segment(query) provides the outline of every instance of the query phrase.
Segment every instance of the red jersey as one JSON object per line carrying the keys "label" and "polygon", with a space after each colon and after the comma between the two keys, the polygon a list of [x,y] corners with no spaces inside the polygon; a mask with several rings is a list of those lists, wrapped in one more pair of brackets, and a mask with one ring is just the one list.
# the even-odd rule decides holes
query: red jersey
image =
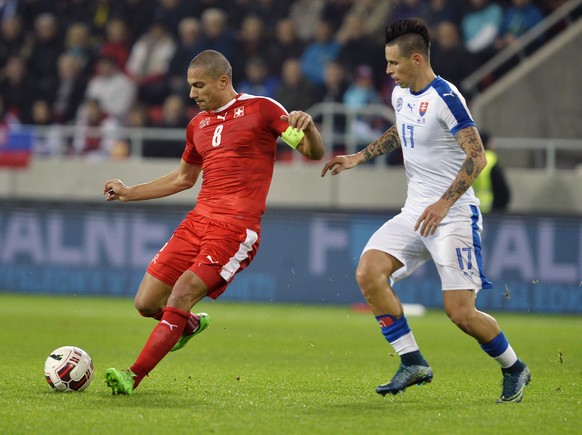
{"label": "red jersey", "polygon": [[191,120],[187,128],[186,147],[182,157],[189,164],[202,166],[202,184],[195,209],[197,213],[258,231],[260,227],[260,220],[265,210],[267,196],[272,178],[276,153],[277,138],[289,127],[288,122],[281,120],[281,115],[287,115],[285,108],[273,99],[245,94],[239,94],[229,103],[215,111],[202,111]]}

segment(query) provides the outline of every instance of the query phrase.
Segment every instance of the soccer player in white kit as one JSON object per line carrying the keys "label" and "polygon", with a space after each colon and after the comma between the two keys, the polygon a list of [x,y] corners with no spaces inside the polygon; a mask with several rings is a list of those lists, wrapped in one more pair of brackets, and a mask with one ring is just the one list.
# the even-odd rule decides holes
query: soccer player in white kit
{"label": "soccer player in white kit", "polygon": [[386,29],[385,55],[387,62],[387,72],[397,84],[391,96],[397,122],[380,137],[356,154],[338,156],[326,163],[322,171],[322,177],[329,171],[334,175],[401,147],[403,153],[408,189],[406,202],[400,213],[388,221],[372,235],[364,249],[356,273],[357,282],[386,339],[400,356],[401,364],[392,379],[375,390],[380,394],[397,394],[412,385],[430,382],[434,374],[421,353],[404,315],[402,305],[392,287],[395,282],[411,275],[417,268],[430,259],[434,261],[441,280],[444,308],[451,321],[463,331],[477,340],[483,350],[500,364],[503,376],[503,391],[497,403],[520,402],[531,375],[525,363],[519,359],[493,317],[475,308],[475,297],[481,288],[492,288],[483,271],[480,236],[482,219],[471,184],[486,164],[484,148],[478,131],[463,97],[456,87],[434,73],[429,60],[430,38],[425,24],[419,18],[396,21]]}

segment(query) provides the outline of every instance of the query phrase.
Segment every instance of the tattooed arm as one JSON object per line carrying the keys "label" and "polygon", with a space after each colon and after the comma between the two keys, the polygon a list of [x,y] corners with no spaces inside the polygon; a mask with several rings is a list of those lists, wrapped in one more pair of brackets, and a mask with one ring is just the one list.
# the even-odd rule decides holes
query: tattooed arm
{"label": "tattooed arm", "polygon": [[479,135],[478,130],[474,127],[467,127],[457,132],[454,137],[466,155],[466,157],[455,179],[451,185],[438,201],[426,208],[418,220],[415,227],[415,231],[420,227],[422,236],[432,235],[453,204],[462,196],[473,183],[486,164],[486,158],[482,142]]}
{"label": "tattooed arm", "polygon": [[364,158],[364,162],[371,160],[382,155],[387,154],[396,149],[400,148],[401,144],[395,124],[377,139],[357,154],[363,153]]}
{"label": "tattooed arm", "polygon": [[478,132],[475,127],[468,127],[457,132],[454,137],[466,155],[466,157],[455,179],[447,191],[443,194],[441,198],[448,201],[451,206],[461,197],[472,184],[487,163],[484,148]]}
{"label": "tattooed arm", "polygon": [[387,154],[401,146],[396,126],[394,125],[373,142],[364,149],[355,154],[337,156],[326,163],[322,171],[321,176],[323,177],[327,172],[331,170],[332,175],[336,175],[346,169],[351,168],[380,156]]}

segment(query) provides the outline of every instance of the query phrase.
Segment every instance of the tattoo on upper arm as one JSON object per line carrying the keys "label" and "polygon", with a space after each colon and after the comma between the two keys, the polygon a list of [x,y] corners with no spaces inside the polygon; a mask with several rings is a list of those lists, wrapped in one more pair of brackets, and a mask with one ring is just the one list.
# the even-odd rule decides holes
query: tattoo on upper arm
{"label": "tattoo on upper arm", "polygon": [[472,184],[485,165],[484,149],[480,140],[477,129],[473,127],[469,127],[461,130],[454,135],[455,138],[466,155],[466,157],[455,180],[447,191],[443,194],[442,198],[454,202],[463,195]]}
{"label": "tattoo on upper arm", "polygon": [[368,161],[382,155],[387,154],[401,146],[400,141],[397,130],[395,124],[385,132],[377,139],[365,148],[364,151],[365,160]]}

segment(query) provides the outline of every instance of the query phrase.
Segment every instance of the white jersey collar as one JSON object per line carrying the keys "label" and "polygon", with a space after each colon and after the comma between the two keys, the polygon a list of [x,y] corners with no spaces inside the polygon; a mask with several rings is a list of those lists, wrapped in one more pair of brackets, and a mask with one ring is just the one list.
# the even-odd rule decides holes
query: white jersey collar
{"label": "white jersey collar", "polygon": [[217,109],[210,111],[213,113],[218,113],[228,108],[234,104],[240,97],[240,96],[244,94],[240,93],[234,97],[234,98],[224,105]]}

